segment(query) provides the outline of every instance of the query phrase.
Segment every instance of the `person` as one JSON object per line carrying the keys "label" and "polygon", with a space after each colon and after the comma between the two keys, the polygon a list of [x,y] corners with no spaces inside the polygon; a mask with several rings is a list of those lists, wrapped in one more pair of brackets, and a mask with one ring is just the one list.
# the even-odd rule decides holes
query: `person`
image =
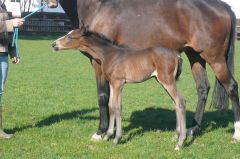
{"label": "person", "polygon": [[8,34],[14,30],[14,27],[19,27],[23,25],[25,21],[23,20],[25,19],[19,18],[9,19],[9,17],[5,6],[2,2],[1,0],[0,1],[0,138],[7,139],[11,138],[14,135],[12,134],[8,134],[4,132],[2,125],[2,98],[4,87],[5,82],[7,77],[8,69],[8,56],[11,52],[11,57],[13,58],[13,62],[14,64],[18,64],[19,62],[19,58],[13,53],[15,52],[13,48],[11,47],[10,42],[11,44],[11,39],[9,35]]}

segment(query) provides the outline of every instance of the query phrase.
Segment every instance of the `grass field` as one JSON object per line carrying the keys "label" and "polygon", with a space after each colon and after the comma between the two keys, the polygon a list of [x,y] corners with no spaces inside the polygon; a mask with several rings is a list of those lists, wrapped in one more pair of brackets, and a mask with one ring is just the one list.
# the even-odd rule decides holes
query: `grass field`
{"label": "grass field", "polygon": [[[175,144],[172,140],[175,129],[175,116],[174,105],[170,98],[160,85],[153,79],[141,84],[128,85],[124,88],[123,103],[123,135],[122,144],[115,146],[111,141],[105,142],[96,142],[90,141],[91,136],[97,130],[99,119],[95,79],[94,73],[91,67],[89,60],[77,51],[72,51],[57,53],[52,53],[51,44],[55,37],[41,36],[42,37],[25,36],[20,40],[21,56],[21,64],[17,65],[10,64],[8,80],[6,85],[4,97],[4,120],[3,124],[6,131],[10,133],[14,133],[15,137],[9,140],[0,140],[0,158],[45,158],[83,158],[111,159],[166,158],[191,158],[196,159],[211,158],[217,158],[221,159],[231,158],[235,159],[240,158],[240,144],[230,144],[233,131],[233,116],[231,111],[223,112],[217,111],[210,107],[212,88],[210,92],[203,122],[203,130],[201,134],[195,138],[189,138],[185,148],[179,152],[174,151]],[[195,86],[187,59],[184,55],[183,72],[178,83],[179,88],[185,97],[187,102],[187,126],[190,126],[195,111],[197,98]],[[236,79],[240,84],[240,42],[237,42],[236,49]],[[211,70],[208,68],[209,79],[212,87],[214,82],[214,77]]]}

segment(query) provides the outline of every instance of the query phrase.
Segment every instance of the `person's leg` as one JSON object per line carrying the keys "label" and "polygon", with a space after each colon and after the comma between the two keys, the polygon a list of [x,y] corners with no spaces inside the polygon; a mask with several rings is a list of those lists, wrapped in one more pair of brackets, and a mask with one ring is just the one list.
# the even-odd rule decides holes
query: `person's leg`
{"label": "person's leg", "polygon": [[6,55],[7,56],[0,55],[0,138],[8,139],[12,137],[14,135],[12,134],[8,134],[3,131],[2,120],[2,99],[3,93],[5,82],[7,78],[8,70],[8,56]]}

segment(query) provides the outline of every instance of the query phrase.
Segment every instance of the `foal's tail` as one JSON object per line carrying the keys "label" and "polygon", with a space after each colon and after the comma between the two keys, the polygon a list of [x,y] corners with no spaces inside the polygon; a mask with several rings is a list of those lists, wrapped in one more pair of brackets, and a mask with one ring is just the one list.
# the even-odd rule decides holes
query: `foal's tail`
{"label": "foal's tail", "polygon": [[178,64],[177,71],[175,79],[178,80],[182,72],[182,63],[183,61],[180,55],[178,55]]}
{"label": "foal's tail", "polygon": [[[228,12],[231,18],[231,28],[228,47],[226,54],[226,59],[228,68],[232,75],[234,74],[234,48],[235,36],[236,22],[236,18],[235,13],[231,10],[230,6],[226,4],[227,3],[221,2],[224,3],[223,5]],[[217,79],[216,79],[215,83],[214,90],[212,98],[212,102],[211,105],[218,109],[222,110],[226,110],[228,108],[229,102],[229,97],[226,91],[222,85],[221,85]]]}

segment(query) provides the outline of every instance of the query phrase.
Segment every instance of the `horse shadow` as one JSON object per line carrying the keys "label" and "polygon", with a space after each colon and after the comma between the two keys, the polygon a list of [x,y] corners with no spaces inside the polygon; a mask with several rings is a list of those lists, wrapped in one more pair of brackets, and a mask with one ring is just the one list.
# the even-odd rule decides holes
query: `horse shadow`
{"label": "horse shadow", "polygon": [[[123,129],[127,137],[122,140],[121,143],[125,143],[138,136],[141,136],[143,133],[157,130],[162,131],[175,131],[176,127],[176,117],[175,110],[165,109],[161,108],[149,107],[140,111],[134,111],[131,115],[130,119],[124,120],[125,121],[131,123]],[[52,125],[64,120],[71,120],[77,118],[84,120],[99,120],[99,118],[93,115],[89,115],[89,114],[98,110],[98,108],[92,108],[90,109],[85,109],[67,112],[60,114],[55,114],[43,119],[32,125],[27,125],[20,127],[16,127],[12,129],[6,129],[5,131],[8,133],[14,133],[22,131],[27,129],[34,128],[39,128]],[[228,124],[233,122],[233,116],[232,111],[228,110],[229,111],[223,111],[205,112],[203,121],[201,129],[202,131],[197,135],[202,135],[210,131],[213,131],[219,128],[223,128],[228,127]],[[186,113],[187,128],[191,127],[191,123],[194,116],[194,112],[188,111]],[[233,128],[226,131],[229,133],[233,133]],[[193,142],[195,138],[194,138],[186,145],[188,146]]]}
{"label": "horse shadow", "polygon": [[75,118],[78,118],[82,120],[97,120],[98,118],[98,117],[91,115],[87,115],[90,113],[94,112],[99,109],[97,108],[91,108],[91,109],[73,110],[75,111],[66,112],[62,114],[55,114],[48,117],[32,125],[27,125],[20,127],[16,127],[12,129],[6,129],[6,132],[14,134],[15,132],[19,132],[27,129],[34,128],[39,128],[47,126],[50,126],[64,120],[71,120]]}
{"label": "horse shadow", "polygon": [[[138,136],[141,136],[143,133],[153,131],[175,131],[176,129],[176,114],[175,110],[164,109],[162,108],[149,107],[145,109],[140,111],[134,111],[131,116],[129,121],[129,125],[123,128],[124,131],[127,137],[122,140],[122,143],[125,143]],[[201,129],[202,130],[187,143],[187,146],[191,144],[195,139],[198,136],[200,136],[208,132],[216,130],[219,128],[224,128],[228,127],[228,124],[233,122],[233,115],[232,111],[229,110],[225,111],[216,111],[218,110],[210,112],[205,112],[204,115],[202,124]],[[192,126],[192,122],[194,117],[194,112],[188,111],[187,110],[186,115],[187,128],[190,128]],[[233,132],[233,128],[227,130],[228,134]]]}

